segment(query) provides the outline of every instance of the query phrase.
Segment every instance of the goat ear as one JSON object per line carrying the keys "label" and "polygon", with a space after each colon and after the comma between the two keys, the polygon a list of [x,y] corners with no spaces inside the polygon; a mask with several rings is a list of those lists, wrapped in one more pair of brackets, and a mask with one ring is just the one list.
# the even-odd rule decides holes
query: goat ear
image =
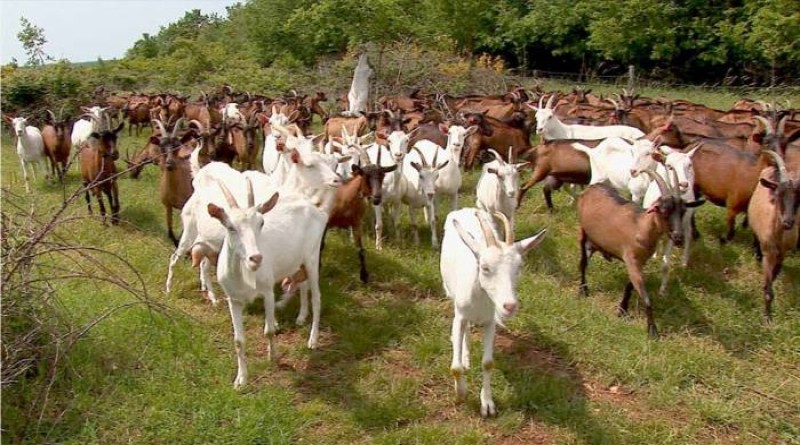
{"label": "goat ear", "polygon": [[651,155],[652,159],[660,163],[664,163],[666,159],[664,155],[658,151],[655,151],[651,153]]}
{"label": "goat ear", "polygon": [[347,156],[342,156],[337,159],[337,163],[344,163],[351,160],[352,159],[352,155],[345,155]]}
{"label": "goat ear", "polygon": [[351,167],[352,174],[355,176],[363,175],[363,171],[361,167],[356,164],[353,164]]}
{"label": "goat ear", "polygon": [[450,161],[448,160],[441,164],[437,167],[437,170],[440,170],[444,168]]}
{"label": "goat ear", "polygon": [[477,260],[478,254],[480,250],[480,247],[478,243],[461,225],[457,219],[453,219],[453,226],[461,239],[465,244],[472,252]]}
{"label": "goat ear", "polygon": [[479,127],[475,125],[468,127],[465,135],[467,137],[473,134],[477,131],[478,131]]}
{"label": "goat ear", "polygon": [[706,202],[704,199],[699,199],[688,203],[686,203],[686,207],[689,208],[693,208],[698,207],[702,205]]}
{"label": "goat ear", "polygon": [[210,216],[220,221],[224,225],[226,225],[227,219],[227,215],[224,209],[212,203],[208,203],[207,210]]}
{"label": "goat ear", "polygon": [[279,193],[275,192],[271,198],[266,202],[260,205],[257,209],[259,213],[264,214],[270,211],[277,204],[279,197]]}
{"label": "goat ear", "polygon": [[525,255],[540,245],[543,240],[546,233],[548,229],[543,229],[535,235],[531,237],[515,242],[514,245],[520,253],[521,255]]}
{"label": "goat ear", "polygon": [[438,126],[440,131],[443,133],[448,133],[449,129],[449,125],[448,125],[444,123],[440,123]]}
{"label": "goat ear", "polygon": [[759,181],[761,185],[771,190],[775,190],[778,186],[778,183],[775,182],[766,178],[760,178]]}

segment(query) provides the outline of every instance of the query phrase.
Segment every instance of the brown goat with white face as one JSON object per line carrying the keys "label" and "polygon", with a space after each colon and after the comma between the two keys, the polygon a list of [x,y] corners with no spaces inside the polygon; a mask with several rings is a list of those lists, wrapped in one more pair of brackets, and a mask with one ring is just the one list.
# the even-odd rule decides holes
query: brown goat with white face
{"label": "brown goat with white face", "polygon": [[661,191],[661,197],[649,208],[645,210],[638,205],[621,197],[616,190],[605,184],[596,184],[587,188],[578,199],[577,214],[580,227],[580,286],[584,295],[588,295],[588,287],[586,283],[586,270],[590,256],[596,251],[601,252],[607,259],[614,258],[622,260],[626,266],[629,279],[619,306],[619,315],[627,314],[629,300],[635,288],[645,307],[649,336],[657,337],[657,331],[653,316],[652,306],[644,283],[643,270],[645,264],[654,254],[659,239],[665,232],[679,246],[683,241],[682,218],[687,208],[699,206],[703,201],[684,203],[677,188],[670,188],[664,179],[652,170],[645,170],[657,183]]}
{"label": "brown goat with white face", "polygon": [[105,221],[106,210],[102,196],[104,193],[109,201],[111,209],[112,224],[118,224],[120,207],[116,180],[117,170],[114,162],[119,156],[116,145],[118,134],[124,127],[124,123],[120,123],[116,130],[106,130],[99,133],[91,133],[88,140],[81,145],[80,158],[83,185],[87,188],[85,196],[89,213],[92,214],[90,191],[95,195],[99,205],[101,215]]}
{"label": "brown goat with white face", "polygon": [[786,252],[797,244],[799,227],[798,223],[800,200],[800,172],[787,170],[786,165],[782,158],[775,151],[765,150],[774,161],[777,167],[770,167],[763,170],[760,175],[758,184],[749,203],[747,216],[754,233],[754,245],[757,256],[762,263],[764,279],[763,294],[765,305],[765,316],[767,320],[771,319],[771,305],[774,298],[773,283],[780,271]]}

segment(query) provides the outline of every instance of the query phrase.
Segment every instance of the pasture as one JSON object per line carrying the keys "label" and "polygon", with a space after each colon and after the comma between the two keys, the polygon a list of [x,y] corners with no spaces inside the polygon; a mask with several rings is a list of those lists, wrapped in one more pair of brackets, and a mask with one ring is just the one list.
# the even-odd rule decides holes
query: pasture
{"label": "pasture", "polygon": [[[630,319],[617,318],[616,307],[627,279],[623,264],[593,257],[588,270],[590,297],[579,296],[577,226],[574,205],[564,191],[555,195],[556,213],[546,213],[539,185],[528,193],[517,218],[517,239],[548,227],[546,241],[527,258],[519,283],[520,312],[497,334],[493,387],[500,416],[483,421],[478,412],[479,365],[469,370],[467,403],[457,406],[449,372],[452,306],[441,289],[437,252],[431,249],[427,230],[422,230],[420,246],[412,243],[404,209],[400,237],[390,231],[384,250],[376,252],[371,224],[365,230],[370,284],[359,283],[357,256],[347,232],[329,232],[322,266],[322,333],[318,350],[307,350],[308,326],[296,327],[297,299],[278,314],[280,360],[272,365],[266,360],[262,304],[253,305],[246,313],[250,383],[241,391],[234,391],[235,356],[229,312],[224,304],[214,308],[200,297],[198,278],[188,261],[180,262],[173,291],[167,296],[163,290],[171,247],[158,194],[158,169],[149,165],[139,181],[126,177],[119,182],[122,225],[111,227],[88,217],[82,196],[69,207],[56,235],[79,245],[96,246],[115,252],[139,271],[151,300],[164,307],[157,311],[138,304],[115,312],[87,333],[65,357],[49,390],[44,411],[26,412],[16,408],[42,395],[24,380],[3,393],[3,443],[147,443],[480,444],[586,443],[591,444],[800,443],[800,255],[792,252],[777,283],[773,323],[762,323],[761,272],[750,248],[753,233],[739,227],[734,242],[721,246],[715,239],[724,229],[724,210],[707,204],[698,210],[698,228],[704,237],[694,245],[690,268],[674,270],[666,297],[657,296],[659,262],[649,262],[646,273],[661,337],[650,341],[636,297]],[[26,196],[12,139],[2,134],[3,212],[19,206],[43,219],[61,205],[63,189],[38,178]],[[64,314],[80,324],[116,306],[138,301],[117,287],[93,281],[71,280],[54,283]],[[466,175],[459,205],[473,207],[478,171]],[[120,141],[121,153],[133,153],[144,145],[146,137],[128,137],[126,128]],[[67,195],[81,184],[75,165],[67,176]],[[479,331],[473,330],[472,353],[476,358],[482,346]],[[118,260],[105,255],[109,269],[124,270]],[[28,377],[32,382],[49,378],[44,372]],[[704,102],[718,101],[730,105],[727,97],[712,97]],[[447,212],[439,206],[440,225]],[[60,256],[49,264],[56,270]]]}

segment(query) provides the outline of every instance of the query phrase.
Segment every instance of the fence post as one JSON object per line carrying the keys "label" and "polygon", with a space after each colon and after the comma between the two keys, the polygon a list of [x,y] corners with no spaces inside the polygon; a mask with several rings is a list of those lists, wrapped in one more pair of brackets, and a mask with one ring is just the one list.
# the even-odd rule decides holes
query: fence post
{"label": "fence post", "polygon": [[634,65],[629,65],[628,70],[628,83],[627,88],[629,92],[629,94],[633,94],[634,89],[635,85],[635,70]]}

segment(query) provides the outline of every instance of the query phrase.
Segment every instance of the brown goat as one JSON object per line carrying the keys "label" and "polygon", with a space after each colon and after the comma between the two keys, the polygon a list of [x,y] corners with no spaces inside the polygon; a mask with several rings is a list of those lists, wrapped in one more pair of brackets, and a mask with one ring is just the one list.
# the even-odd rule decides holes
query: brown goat
{"label": "brown goat", "polygon": [[754,191],[747,210],[748,219],[754,233],[754,245],[758,259],[762,262],[764,279],[763,294],[765,305],[765,316],[767,320],[771,319],[771,305],[774,298],[773,283],[780,271],[786,253],[797,244],[800,227],[797,223],[798,213],[798,205],[800,205],[800,172],[788,171],[782,158],[774,151],[764,150],[776,163],[777,168],[770,167],[762,171],[759,178],[759,184]]}
{"label": "brown goat", "polygon": [[514,151],[514,158],[522,160],[529,154],[530,147],[530,130],[519,120],[512,122],[501,121],[487,116],[483,113],[467,113],[463,115],[467,126],[477,125],[479,130],[469,136],[464,147],[464,169],[471,169],[480,152],[491,148],[496,150],[508,160],[510,150]]}
{"label": "brown goat", "polygon": [[158,151],[152,155],[153,160],[160,168],[159,194],[165,211],[168,235],[177,248],[178,240],[173,230],[173,209],[181,210],[193,192],[191,169],[189,159],[193,148],[189,143],[196,138],[195,130],[190,130],[181,137],[176,136],[181,123],[182,117],[176,124],[171,134],[168,134],[163,124],[159,121],[154,122],[161,136],[151,136],[149,145]]}
{"label": "brown goat", "polygon": [[684,203],[677,188],[671,190],[665,180],[652,170],[645,170],[656,182],[661,191],[661,196],[655,204],[646,210],[636,204],[621,197],[615,189],[605,184],[596,184],[589,187],[578,197],[577,214],[580,227],[579,237],[581,256],[579,267],[580,273],[580,287],[584,295],[588,295],[588,287],[586,283],[586,270],[589,259],[595,251],[601,252],[607,259],[614,258],[621,260],[625,263],[628,274],[628,281],[618,308],[619,315],[627,314],[629,301],[633,290],[637,291],[644,305],[647,319],[648,332],[651,337],[657,337],[657,331],[653,316],[652,305],[644,283],[643,270],[645,264],[654,254],[660,237],[665,233],[679,246],[683,240],[683,231],[681,222],[687,208],[699,206],[703,201]]}
{"label": "brown goat", "polygon": [[[593,147],[602,141],[553,140],[555,141],[542,141],[535,149],[535,163],[533,169],[533,175],[522,185],[518,198],[518,203],[522,202],[524,195],[527,191],[545,178],[552,177],[558,182],[577,184],[588,184],[591,178],[590,164],[587,155],[573,148],[572,143],[577,142]],[[553,188],[552,184],[544,189],[545,200],[549,211],[553,210],[552,198],[551,193]]]}
{"label": "brown goat", "polygon": [[119,156],[116,145],[118,134],[124,127],[124,123],[120,123],[116,130],[106,130],[100,133],[92,133],[87,141],[80,146],[80,159],[83,184],[86,189],[85,196],[89,213],[92,214],[90,191],[94,194],[99,204],[101,215],[105,223],[106,212],[102,194],[106,194],[111,210],[112,224],[118,224],[120,207],[116,180],[117,170],[114,162]]}
{"label": "brown goat", "polygon": [[51,110],[46,110],[52,120],[42,128],[42,135],[45,152],[49,159],[52,174],[58,177],[59,181],[63,181],[70,155],[71,147],[71,138],[72,124],[69,119],[64,119],[62,115],[64,109],[61,108],[58,119]]}

